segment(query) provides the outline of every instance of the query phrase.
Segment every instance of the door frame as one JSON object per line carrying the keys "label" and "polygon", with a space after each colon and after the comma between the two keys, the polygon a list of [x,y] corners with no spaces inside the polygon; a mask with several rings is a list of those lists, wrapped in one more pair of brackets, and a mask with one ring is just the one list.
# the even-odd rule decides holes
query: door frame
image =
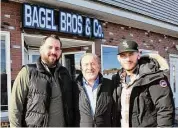
{"label": "door frame", "polygon": [[[172,82],[171,82],[173,79],[171,74],[174,72],[172,72],[171,71],[172,71],[171,68],[170,66],[170,68],[170,85],[173,93],[173,97],[177,99],[178,97],[175,97],[173,89],[174,89],[174,86],[172,84],[171,86]],[[174,58],[178,59],[178,55],[174,54],[169,54],[169,65],[171,63],[170,58]],[[178,87],[176,86],[177,89],[175,93],[178,93]],[[178,85],[178,83],[175,84]],[[178,106],[174,106],[177,107],[178,107]],[[177,82],[178,82],[178,81],[177,80]]]}
{"label": "door frame", "polygon": [[62,66],[66,67],[64,66],[66,66],[65,63],[65,55],[73,54],[80,53],[84,53],[85,55],[86,51],[77,51],[75,52],[68,52],[62,53]]}

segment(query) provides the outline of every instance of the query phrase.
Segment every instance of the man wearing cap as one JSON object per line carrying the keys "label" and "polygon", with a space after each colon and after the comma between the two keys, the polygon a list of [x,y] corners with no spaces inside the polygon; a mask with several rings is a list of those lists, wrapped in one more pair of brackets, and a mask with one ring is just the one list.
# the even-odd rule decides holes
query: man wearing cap
{"label": "man wearing cap", "polygon": [[165,126],[169,127],[173,125],[174,109],[173,98],[170,86],[168,79],[165,74],[168,69],[166,71],[165,67],[169,67],[162,64],[168,64],[162,57],[157,54],[153,54],[141,57],[138,51],[138,45],[135,41],[125,40],[119,44],[118,49],[118,53],[117,58],[119,62],[123,65],[121,70],[119,70],[117,74],[113,75],[112,79],[117,89],[114,92],[114,97],[117,104],[117,116],[115,117],[117,121],[117,126],[126,127],[160,127]]}

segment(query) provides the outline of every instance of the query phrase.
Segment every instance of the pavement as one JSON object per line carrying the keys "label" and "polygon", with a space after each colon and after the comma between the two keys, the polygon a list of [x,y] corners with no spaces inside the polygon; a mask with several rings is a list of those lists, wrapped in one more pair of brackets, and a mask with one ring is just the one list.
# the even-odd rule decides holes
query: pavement
{"label": "pavement", "polygon": [[178,127],[178,108],[176,108],[175,111],[175,121],[174,126]]}
{"label": "pavement", "polygon": [[[4,112],[6,113],[4,114],[1,113],[1,127],[8,127],[9,126],[8,117],[8,112]],[[175,111],[175,120],[174,127],[178,127],[178,108],[176,108]]]}

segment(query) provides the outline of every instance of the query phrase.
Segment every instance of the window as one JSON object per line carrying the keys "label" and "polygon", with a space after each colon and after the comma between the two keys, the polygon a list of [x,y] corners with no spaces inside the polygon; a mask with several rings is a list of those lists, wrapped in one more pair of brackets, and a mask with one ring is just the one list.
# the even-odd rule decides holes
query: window
{"label": "window", "polygon": [[1,110],[7,110],[7,103],[8,105],[7,100],[8,102],[7,95],[7,81],[6,66],[6,60],[5,45],[5,38],[3,37],[1,37]]}
{"label": "window", "polygon": [[36,63],[38,59],[40,56],[39,50],[30,50],[28,51],[29,55],[29,63]]}
{"label": "window", "polygon": [[117,73],[118,70],[121,69],[121,66],[117,59],[117,56],[118,50],[117,46],[101,45],[101,70],[104,77],[107,78],[111,79],[112,75]]}
{"label": "window", "polygon": [[10,68],[11,70],[10,63],[10,34],[9,32],[1,31],[1,44],[0,42],[1,50],[1,61],[0,59],[1,64],[0,68],[1,72],[1,120],[2,118],[2,117],[7,116],[8,107],[8,103],[10,102],[9,98],[10,100],[11,86],[11,72]]}

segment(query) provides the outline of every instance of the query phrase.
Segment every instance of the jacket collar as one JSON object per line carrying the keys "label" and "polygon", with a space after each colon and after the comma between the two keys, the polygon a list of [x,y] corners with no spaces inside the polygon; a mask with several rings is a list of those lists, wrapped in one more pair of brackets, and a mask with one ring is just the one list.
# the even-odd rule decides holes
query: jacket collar
{"label": "jacket collar", "polygon": [[[37,67],[37,68],[40,72],[44,72],[47,73],[48,72],[49,74],[49,70],[48,68],[47,70],[48,66],[42,63],[41,57],[39,57],[36,63]],[[58,69],[62,67],[60,63],[57,63],[56,68],[56,70],[60,70]]]}
{"label": "jacket collar", "polygon": [[[136,84],[134,85],[138,86],[146,85],[154,81],[158,80],[162,78],[164,78],[164,74],[163,70],[160,70],[160,65],[156,59],[148,57],[149,56],[144,56],[143,58],[142,56],[138,62],[138,72],[139,76],[135,81],[133,84]],[[124,71],[123,67],[119,72],[118,71],[120,78],[121,83],[123,79],[122,73],[124,72]]]}
{"label": "jacket collar", "polygon": [[[76,79],[76,83],[81,86],[84,84],[82,83],[83,81],[83,74],[81,72]],[[103,80],[103,77],[101,73],[98,74],[99,80],[99,84],[101,84]]]}

